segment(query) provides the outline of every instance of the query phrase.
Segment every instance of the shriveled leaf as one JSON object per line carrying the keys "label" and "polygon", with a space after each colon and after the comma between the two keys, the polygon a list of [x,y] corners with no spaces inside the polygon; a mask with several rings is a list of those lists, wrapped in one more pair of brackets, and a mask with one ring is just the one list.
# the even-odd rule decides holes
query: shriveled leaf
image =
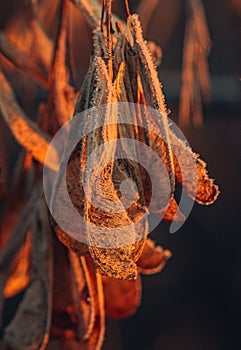
{"label": "shriveled leaf", "polygon": [[29,281],[30,253],[31,249],[30,240],[30,236],[31,235],[27,236],[26,240],[23,245],[18,252],[11,265],[11,269],[9,273],[9,277],[7,281],[3,291],[5,299],[6,298],[10,298],[14,296],[18,293],[25,289],[28,285]]}
{"label": "shriveled leaf", "polygon": [[48,220],[48,214],[46,205],[43,199],[43,194],[40,187],[37,184],[34,193],[34,200],[37,201],[36,210],[33,216],[32,239],[31,270],[31,280],[30,285],[25,293],[24,297],[12,321],[5,331],[4,336],[4,340],[8,346],[17,350],[45,348],[48,341],[50,327],[52,308],[52,269],[51,236],[51,231]]}
{"label": "shriveled leaf", "polygon": [[100,349],[102,345],[104,337],[105,327],[105,314],[104,299],[102,282],[102,278],[100,274],[96,273],[94,267],[92,259],[89,257],[86,258],[82,257],[81,260],[82,267],[84,272],[88,290],[90,300],[90,304],[92,309],[90,321],[88,331],[85,335],[84,340],[87,340],[91,349],[96,349]]}
{"label": "shriveled leaf", "polygon": [[12,348],[16,350],[22,350],[39,349],[42,341],[43,335],[43,329],[45,328],[46,308],[46,304],[43,287],[40,280],[36,279],[31,281],[31,285],[30,286],[25,293],[24,298],[18,309],[17,313],[14,318],[10,325],[6,328],[4,338],[5,343]]}
{"label": "shriveled leaf", "polygon": [[96,266],[103,274],[112,278],[129,280],[137,278],[137,269],[136,262],[141,254],[145,240],[144,239],[130,245],[117,248],[105,248],[89,247],[90,251],[93,258]]}
{"label": "shriveled leaf", "polygon": [[[197,154],[193,153],[189,146],[186,145],[184,141],[180,139],[170,130],[170,138],[174,155],[175,175],[178,181],[188,193],[190,197],[196,200],[200,204],[212,204],[217,198],[219,193],[218,186],[214,184],[214,180],[210,178],[207,172],[206,167],[206,163],[199,158]],[[196,163],[196,170],[193,164]]]}
{"label": "shriveled leaf", "polygon": [[[206,163],[202,160],[201,160],[197,154],[193,152],[189,145],[188,145],[181,139],[169,127],[169,134],[171,147],[173,155],[173,159],[175,170],[175,176],[179,184],[186,190],[190,197],[196,200],[200,204],[212,204],[217,198],[219,193],[218,186],[214,184],[214,180],[210,178],[206,169]],[[152,148],[163,160],[166,166],[165,156],[163,159],[164,150],[162,138],[154,133],[150,131],[148,133],[149,143]],[[174,208],[178,207],[173,201],[174,206],[169,207],[169,209],[173,209],[168,214],[174,213]],[[155,121],[150,118],[150,122],[154,128],[155,126]],[[179,215],[174,218],[182,220]],[[173,215],[168,215],[170,220]],[[159,213],[162,214],[163,210]]]}
{"label": "shriveled leaf", "polygon": [[[78,210],[81,215],[89,222],[95,223],[101,229],[101,233],[96,234],[94,231],[90,232],[90,226],[86,225],[86,235],[88,239],[89,250],[97,268],[104,274],[118,278],[136,278],[136,267],[135,262],[138,258],[144,241],[140,239],[131,245],[127,246],[123,243],[127,241],[123,235],[119,235],[116,242],[114,242],[114,237],[106,233],[105,227],[114,228],[122,227],[127,224],[132,224],[131,213],[127,213],[123,206],[123,212],[115,214],[111,214],[111,202],[119,200],[115,185],[122,180],[129,178],[129,173],[134,171],[133,179],[138,179],[138,169],[133,167],[128,170],[128,163],[125,168],[122,164],[115,163],[115,167],[112,165],[114,160],[117,134],[125,135],[127,131],[124,126],[117,129],[117,118],[118,112],[110,104],[106,109],[105,113],[101,113],[99,118],[103,118],[103,130],[84,140],[76,149],[70,158],[67,170],[67,186],[72,202]],[[88,108],[94,105],[101,105],[108,103],[115,102],[118,92],[115,90],[118,89],[119,83],[112,83],[108,75],[108,68],[103,60],[98,56],[101,52],[98,42],[98,38],[101,33],[96,32],[96,39],[94,47],[97,55],[93,62],[93,69],[86,86],[85,99],[81,94],[75,111],[80,112],[83,106]],[[87,156],[100,142],[104,144],[112,140],[112,147],[105,148],[97,162],[94,166],[96,176],[92,176],[93,182],[89,183],[89,200],[83,201],[84,194],[80,180],[80,165],[83,172],[88,171],[85,167],[85,160]],[[100,178],[100,183],[102,191],[102,195],[107,199],[110,206],[107,213],[91,205],[93,195],[98,200],[97,190],[99,185],[98,178]],[[141,198],[139,203],[133,205],[133,216],[136,209],[135,218],[146,210],[141,206]],[[131,226],[126,234],[129,236],[133,235],[133,243],[136,235]],[[139,225],[139,230],[143,231],[143,234],[138,236],[144,237],[147,227]],[[59,174],[59,179],[56,184],[56,191],[58,191],[58,181],[62,181],[61,178],[62,174]],[[118,70],[116,81],[120,80],[118,74],[122,75],[122,70]],[[101,248],[99,242],[105,242],[106,248]],[[112,246],[122,246],[126,247],[115,248],[111,249]],[[64,197],[61,201],[64,211]],[[74,127],[70,134],[77,131]],[[56,210],[56,208],[53,201],[53,210]],[[97,119],[94,119],[90,122],[95,123]],[[105,169],[105,163],[109,165]],[[128,149],[126,154],[128,160]],[[83,105],[81,101],[85,101]]]}
{"label": "shriveled leaf", "polygon": [[[134,48],[139,58],[140,64],[140,74],[142,82],[144,93],[146,97],[147,104],[157,109],[160,113],[159,127],[161,132],[162,137],[165,142],[166,154],[167,159],[169,168],[168,169],[171,185],[171,189],[174,193],[175,183],[174,168],[172,155],[169,137],[168,129],[167,110],[165,105],[164,96],[162,91],[161,86],[156,69],[154,65],[152,57],[145,41],[143,37],[141,25],[137,15],[133,15],[128,18],[128,24],[131,28],[134,41]],[[151,94],[151,100],[149,97]]]}
{"label": "shriveled leaf", "polygon": [[[59,340],[51,339],[47,349],[53,349],[57,347],[59,349],[71,349],[96,350],[100,350],[103,344],[105,328],[105,311],[102,281],[102,276],[95,272],[92,259],[82,257],[81,259],[76,255],[72,256],[71,261],[73,257],[75,261],[74,264],[78,263],[78,267],[75,270],[75,283],[77,282],[76,286],[80,293],[78,301],[76,298],[75,302],[79,301],[79,305],[75,311],[84,312],[83,316],[86,316],[86,319],[82,319],[83,325],[78,325],[76,331],[67,329],[58,335]],[[90,313],[85,312],[88,307]],[[81,331],[81,333],[77,332]]]}
{"label": "shriveled leaf", "polygon": [[180,211],[178,203],[176,201],[173,196],[172,196],[169,203],[165,209],[157,211],[154,211],[152,212],[158,216],[164,217],[163,218],[163,220],[170,222],[174,221],[179,222],[185,220],[185,216]]}
{"label": "shriveled leaf", "polygon": [[74,308],[73,312],[75,316],[76,320],[76,331],[78,339],[88,339],[90,336],[93,330],[95,319],[94,298],[91,281],[88,269],[84,258],[80,260],[79,256],[70,250],[69,254],[71,266],[71,286]]}
{"label": "shriveled leaf", "polygon": [[137,263],[139,268],[140,268],[141,273],[146,274],[153,274],[158,272],[162,270],[164,267],[168,259],[170,259],[171,255],[172,255],[170,251],[169,250],[165,250],[160,246],[155,246],[155,244],[151,239],[147,239],[142,253]]}
{"label": "shriveled leaf", "polygon": [[34,197],[32,196],[29,200],[26,206],[21,215],[17,225],[15,229],[12,233],[5,246],[0,256],[0,319],[2,316],[3,307],[4,301],[4,289],[8,279],[10,272],[11,265],[14,258],[24,243],[27,232],[30,226],[31,212],[33,208],[34,202]]}
{"label": "shriveled leaf", "polygon": [[59,29],[56,46],[54,54],[54,60],[50,75],[50,83],[49,106],[50,110],[52,110],[51,117],[58,121],[59,125],[62,125],[68,121],[72,117],[76,100],[76,94],[73,89],[69,84],[69,73],[67,67],[66,68],[67,55],[66,53],[67,49],[66,45],[69,13],[68,4],[69,3],[65,2],[62,11],[59,25]]}
{"label": "shriveled leaf", "polygon": [[106,314],[110,317],[116,319],[121,319],[133,315],[137,309],[140,305],[141,301],[141,280],[139,274],[136,280],[118,280],[105,276],[102,277],[103,281],[103,285],[105,298],[105,302]]}

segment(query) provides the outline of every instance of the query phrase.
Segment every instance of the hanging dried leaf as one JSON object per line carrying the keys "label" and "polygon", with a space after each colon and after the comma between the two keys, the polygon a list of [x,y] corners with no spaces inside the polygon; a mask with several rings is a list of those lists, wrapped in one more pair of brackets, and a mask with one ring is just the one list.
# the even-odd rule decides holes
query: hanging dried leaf
{"label": "hanging dried leaf", "polygon": [[48,101],[49,115],[51,115],[51,118],[58,122],[58,126],[60,126],[67,122],[72,116],[74,111],[74,107],[76,102],[76,95],[73,88],[69,84],[69,74],[68,70],[66,66],[66,58],[67,60],[66,47],[67,33],[69,14],[68,7],[68,2],[64,1],[62,6],[61,13],[59,21],[59,28],[55,50],[54,55],[53,63],[50,74],[50,92]]}
{"label": "hanging dried leaf", "polygon": [[[77,113],[89,108],[107,105],[104,115],[96,110],[96,117],[88,121],[93,124],[92,131],[97,120],[102,119],[101,126],[93,135],[86,137],[77,145],[68,162],[67,175],[67,185],[70,198],[80,214],[87,222],[94,223],[101,228],[98,232],[98,237],[88,226],[79,228],[79,237],[87,237],[89,251],[97,268],[106,276],[119,279],[132,279],[137,277],[136,262],[140,256],[144,245],[147,228],[142,222],[142,234],[129,231],[128,236],[135,235],[143,238],[128,246],[120,242],[115,241],[117,248],[110,248],[116,239],[106,232],[106,228],[117,228],[133,222],[146,211],[149,195],[146,189],[146,180],[138,167],[130,162],[131,156],[123,143],[123,149],[126,153],[126,159],[124,167],[115,160],[116,139],[121,140],[126,137],[146,142],[157,152],[165,164],[171,184],[171,195],[169,204],[163,208],[157,201],[153,207],[153,212],[164,217],[168,221],[180,221],[184,218],[173,195],[175,188],[175,176],[192,197],[194,190],[190,177],[191,165],[186,165],[181,153],[188,152],[189,158],[193,163],[197,156],[180,140],[171,131],[168,124],[166,108],[160,82],[150,53],[142,35],[141,25],[137,16],[133,15],[128,17],[127,24],[129,31],[127,35],[119,22],[117,22],[118,38],[115,45],[110,34],[109,17],[107,5],[107,29],[102,31],[96,30],[93,37],[94,47],[94,52],[87,75],[80,93],[75,111]],[[109,209],[107,213],[93,206],[92,202],[97,199],[102,200],[102,196],[114,202],[119,200],[116,190],[122,181],[130,177],[137,184],[139,199],[132,207],[133,213],[126,211],[113,215]],[[138,110],[136,114],[131,111],[133,125],[121,124],[121,114],[112,103],[117,102],[136,102],[151,106],[160,111],[160,120],[155,120],[151,113],[144,115]],[[208,177],[203,163],[197,160],[198,189],[195,198],[201,203],[210,203],[217,198],[217,188]],[[89,198],[85,198],[82,181],[88,173],[87,160],[90,153],[99,145],[114,141],[108,149],[104,149],[93,167],[95,173],[88,185]],[[150,131],[146,135],[142,134],[137,126],[137,120],[146,117],[149,124],[153,125],[157,131],[157,135]],[[84,254],[83,247],[62,231],[60,240],[76,251],[79,245],[79,254]],[[53,214],[56,208],[61,211],[66,207],[65,198],[61,198],[62,209],[56,207],[55,197],[59,190],[63,175],[60,171],[55,188],[55,192],[52,203]],[[154,174],[158,174],[155,163],[150,160],[149,167]],[[73,138],[78,129],[75,125],[70,132],[69,140]],[[197,178],[192,165],[193,179]],[[105,247],[101,248],[99,242],[105,242]],[[110,59],[113,46],[114,60]],[[181,159],[181,167],[176,161]],[[160,189],[162,180],[157,178],[156,182],[160,181]],[[99,185],[102,193],[98,193]],[[123,243],[126,235],[122,235]],[[183,177],[184,181],[180,178],[181,172]]]}
{"label": "hanging dried leaf", "polygon": [[169,260],[172,254],[169,250],[165,250],[161,247],[159,246],[155,246],[155,244],[151,239],[147,239],[142,254],[137,263],[140,270],[142,274],[153,274],[159,272],[163,269],[166,264],[167,260]]}
{"label": "hanging dried leaf", "polygon": [[[103,12],[97,1],[72,0],[83,12],[93,30],[93,54],[90,60],[90,65],[75,108],[75,114],[95,107],[95,118],[89,118],[88,122],[95,130],[84,137],[77,145],[69,158],[66,174],[60,169],[52,197],[53,227],[60,241],[68,247],[69,252],[56,240],[54,244],[55,254],[55,277],[53,289],[51,230],[49,226],[48,213],[39,181],[40,167],[31,166],[33,157],[42,164],[49,144],[49,135],[72,116],[75,99],[75,93],[69,84],[67,35],[68,19],[68,0],[63,0],[60,7],[53,61],[50,69],[48,99],[39,109],[39,117],[37,123],[30,121],[19,106],[12,90],[4,75],[0,73],[2,88],[0,95],[0,106],[3,116],[18,141],[29,152],[23,166],[27,181],[16,181],[16,193],[20,183],[23,187],[22,202],[11,200],[18,214],[8,229],[12,234],[0,257],[0,307],[2,311],[4,296],[11,296],[23,287],[27,289],[11,323],[5,330],[3,347],[10,347],[16,350],[36,349],[101,350],[105,329],[105,310],[110,317],[120,318],[132,315],[139,305],[141,296],[140,273],[149,274],[160,271],[172,254],[147,239],[148,223],[146,218],[139,221],[149,210],[151,187],[147,174],[141,165],[131,159],[132,154],[136,155],[139,151],[124,144],[123,139],[136,140],[148,146],[162,159],[171,188],[166,204],[161,201],[162,193],[155,200],[150,212],[160,215],[167,221],[179,221],[184,219],[174,195],[177,180],[198,203],[210,204],[217,198],[218,188],[208,176],[205,165],[189,147],[173,133],[168,122],[164,98],[151,51],[160,55],[158,48],[145,42],[138,15],[130,15],[127,2],[127,25],[112,14],[111,0],[104,1]],[[76,232],[85,244],[63,231],[54,220],[55,210],[64,213],[68,206],[61,188],[61,181],[66,181],[70,198],[75,208],[84,220],[84,224],[79,226]],[[51,43],[38,16],[38,4],[29,0],[32,11],[31,35],[36,38],[36,45],[40,51],[42,45],[47,45],[49,55],[43,58],[43,52],[37,52],[38,62],[48,68]],[[134,194],[132,204],[127,209],[120,200],[121,184],[129,179],[137,186],[127,189]],[[131,124],[125,123],[125,116],[115,102],[135,102],[138,107],[125,113],[131,116]],[[197,65],[201,90],[208,87],[203,54]],[[148,171],[154,173],[154,179],[161,189],[163,178],[152,158],[147,156]],[[92,150],[110,143],[94,161],[93,176],[88,178],[91,168],[88,160]],[[69,143],[78,133],[79,125],[73,123],[63,160],[66,161]],[[45,164],[53,170],[58,170],[58,154],[54,151],[54,159]],[[121,143],[124,159],[116,159],[117,141]],[[196,32],[201,45],[206,46],[201,40],[203,27],[200,23]],[[93,203],[107,201],[108,213]],[[3,43],[9,58],[13,52],[4,37]],[[160,112],[159,118],[149,111],[148,105]],[[24,69],[26,62],[25,55],[21,62],[13,61]],[[152,130],[145,130],[139,126],[143,120]],[[113,235],[108,232],[109,228],[119,229],[119,234]],[[117,201],[121,210],[116,213],[112,210]],[[31,246],[26,238],[27,232],[31,232]],[[29,71],[36,79],[35,65]],[[98,225],[99,230],[95,231],[89,223]],[[53,323],[50,330],[52,309],[54,314]],[[198,179],[197,192],[195,185],[195,174]],[[21,204],[25,204],[29,200],[24,212]],[[194,159],[196,163],[196,170],[191,164]],[[10,213],[9,207],[5,213],[7,218]],[[55,2],[51,11],[57,11]],[[15,178],[21,180],[21,171]],[[42,7],[39,12],[42,17],[44,12]],[[18,221],[17,229],[12,229]],[[97,123],[98,117],[102,126]],[[33,191],[33,180],[36,184]],[[127,244],[131,238],[133,243]]]}
{"label": "hanging dried leaf", "polygon": [[[214,184],[214,180],[210,178],[207,172],[206,167],[206,163],[199,158],[197,154],[193,153],[190,147],[185,144],[185,142],[180,139],[170,130],[170,138],[174,155],[175,175],[178,181],[188,193],[190,197],[196,200],[200,204],[212,204],[217,198],[219,194],[218,186]],[[195,168],[193,168],[193,158],[196,163],[196,174],[195,172]]]}
{"label": "hanging dried leaf", "polygon": [[137,309],[140,305],[141,301],[141,279],[139,274],[136,280],[117,280],[103,275],[103,285],[105,298],[106,314],[110,317],[116,319],[121,319],[127,317],[129,317],[134,314]]}

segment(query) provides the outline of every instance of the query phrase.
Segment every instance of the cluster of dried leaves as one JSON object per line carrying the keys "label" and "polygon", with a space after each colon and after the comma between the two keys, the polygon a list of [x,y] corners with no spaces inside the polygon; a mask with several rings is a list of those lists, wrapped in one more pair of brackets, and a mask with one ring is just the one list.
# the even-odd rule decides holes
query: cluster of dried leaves
{"label": "cluster of dried leaves", "polygon": [[[1,225],[0,284],[0,315],[6,299],[25,289],[23,299],[16,311],[13,319],[4,332],[1,348],[22,349],[100,349],[103,343],[105,328],[105,314],[115,318],[127,317],[133,313],[140,304],[141,292],[140,273],[156,273],[163,268],[171,253],[154,244],[152,240],[146,238],[148,222],[141,227],[142,237],[134,244],[117,248],[98,248],[88,231],[90,245],[85,245],[73,239],[54,222],[52,229],[42,189],[42,167],[51,137],[73,114],[95,106],[106,104],[110,108],[103,118],[112,117],[112,125],[79,143],[69,161],[67,180],[70,197],[78,210],[88,221],[100,220],[103,227],[114,224],[113,218],[97,211],[85,200],[79,173],[85,173],[86,157],[97,144],[125,136],[145,143],[161,156],[169,175],[172,191],[169,206],[161,209],[157,202],[155,212],[166,210],[164,220],[183,219],[174,196],[175,180],[184,187],[191,197],[201,204],[211,204],[217,197],[219,191],[207,174],[205,164],[171,131],[167,122],[167,110],[154,62],[149,48],[154,49],[154,54],[161,55],[155,45],[148,45],[143,38],[141,25],[137,15],[130,15],[127,4],[127,22],[123,23],[111,13],[111,1],[103,1],[103,12],[97,0],[77,0],[73,1],[84,14],[93,30],[93,51],[88,72],[79,93],[70,84],[70,75],[68,65],[67,37],[69,21],[69,1],[63,0],[61,4],[56,43],[54,44],[46,34],[38,16],[38,7],[35,1],[29,1],[33,42],[39,50],[38,61],[30,61],[11,44],[4,33],[0,33],[0,49],[2,54],[49,92],[47,101],[39,106],[37,122],[31,121],[17,102],[12,87],[1,69],[0,111],[3,117],[18,142],[24,149],[17,162],[11,189],[7,198]],[[102,155],[103,159],[109,156],[111,166],[101,175],[103,179],[103,192],[114,200],[118,198],[116,186],[129,177],[136,182],[139,196],[129,212],[124,210],[117,219],[118,226],[136,220],[148,207],[150,193],[145,175],[140,167],[127,159],[124,163],[112,164],[115,147]],[[135,128],[135,120],[144,116],[137,110],[133,116],[133,127],[118,123],[117,115],[110,102],[134,102],[160,110],[162,117],[157,124],[149,112],[149,122],[155,126],[156,133],[150,132],[144,135],[142,130]],[[192,181],[191,165],[186,161],[191,156],[196,162],[198,181],[197,192]],[[58,154],[53,150],[53,158],[45,165],[56,171],[59,165]],[[177,159],[183,159],[185,165],[182,174]],[[53,228],[62,244],[53,235]],[[52,64],[46,58],[49,54],[52,58]],[[58,190],[58,180],[52,202]],[[182,181],[183,177],[190,179],[187,183]],[[150,168],[156,166],[150,161]],[[47,79],[43,71],[48,72]]]}

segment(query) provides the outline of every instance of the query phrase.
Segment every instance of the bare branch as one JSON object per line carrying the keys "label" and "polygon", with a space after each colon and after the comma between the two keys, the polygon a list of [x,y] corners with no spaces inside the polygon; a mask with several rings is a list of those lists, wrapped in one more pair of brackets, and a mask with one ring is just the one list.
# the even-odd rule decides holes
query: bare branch
{"label": "bare branch", "polygon": [[48,84],[47,79],[43,74],[37,65],[29,59],[22,53],[15,49],[10,43],[7,37],[2,30],[1,32],[0,30],[0,52],[17,67],[27,74],[41,86],[46,89],[48,89]]}
{"label": "bare branch", "polygon": [[[97,0],[71,0],[84,16],[89,24],[90,28],[94,29],[100,26],[101,24],[101,20],[102,8],[100,4]],[[126,27],[125,23],[117,16],[112,14],[112,23],[114,27],[117,21],[121,22],[124,27]]]}
{"label": "bare branch", "polygon": [[[50,137],[41,130],[36,123],[29,119],[28,118],[17,102],[12,89],[10,85],[4,75],[0,69],[0,81],[1,85],[0,96],[0,110],[5,120],[12,132],[17,141],[27,150],[31,153],[33,157],[41,163],[44,164],[46,154],[48,150],[50,141]],[[46,165],[53,170],[58,170],[58,156],[55,150],[52,147],[52,158],[50,162]]]}

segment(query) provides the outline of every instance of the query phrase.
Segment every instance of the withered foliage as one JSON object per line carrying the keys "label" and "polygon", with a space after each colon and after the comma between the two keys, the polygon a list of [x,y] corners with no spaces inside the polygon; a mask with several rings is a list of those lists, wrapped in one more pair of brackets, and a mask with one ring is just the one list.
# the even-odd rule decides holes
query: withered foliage
{"label": "withered foliage", "polygon": [[[42,50],[38,49],[38,59],[29,63],[23,50],[19,53],[4,33],[0,33],[0,51],[12,64],[21,69],[48,92],[47,101],[39,105],[37,122],[30,120],[17,102],[12,87],[1,69],[0,111],[3,117],[16,139],[24,149],[17,162],[12,185],[8,193],[1,224],[0,287],[0,311],[1,317],[5,299],[25,289],[24,296],[11,322],[4,331],[1,347],[18,350],[29,349],[100,349],[103,343],[105,328],[105,314],[118,319],[129,316],[135,312],[141,301],[141,288],[140,273],[149,274],[161,271],[172,253],[154,244],[152,240],[147,238],[148,228],[147,220],[136,226],[138,232],[126,232],[140,238],[128,246],[119,241],[116,248],[112,248],[112,237],[104,232],[106,227],[124,226],[136,221],[147,211],[151,193],[145,173],[138,164],[130,160],[126,150],[126,161],[114,164],[115,142],[102,154],[97,171],[102,181],[102,193],[113,201],[118,200],[118,187],[122,181],[130,178],[138,185],[136,199],[129,210],[124,210],[115,216],[100,212],[85,198],[80,174],[85,175],[87,165],[86,158],[98,144],[126,137],[145,143],[160,156],[166,168],[171,186],[170,203],[165,207],[155,202],[153,212],[159,215],[164,214],[164,220],[171,221],[184,219],[174,195],[176,182],[182,185],[191,197],[201,204],[211,204],[218,196],[218,188],[208,176],[205,163],[180,139],[171,130],[167,120],[167,109],[153,58],[160,60],[160,51],[155,44],[149,44],[144,41],[141,25],[137,15],[131,15],[126,1],[127,17],[126,23],[112,15],[112,1],[103,1],[103,10],[96,0],[76,0],[72,2],[82,11],[93,30],[93,52],[86,77],[79,93],[70,84],[70,76],[67,45],[70,2],[63,0],[60,4],[57,37],[55,43],[48,37],[38,16],[38,9],[35,2],[29,1],[31,12],[31,35],[35,38],[37,47],[46,49],[48,55],[52,57],[52,63],[45,59]],[[88,245],[79,242],[62,230],[54,220],[50,220],[42,189],[42,168],[51,137],[59,128],[75,114],[90,108],[106,105],[106,113],[99,115],[103,120],[104,127],[90,137],[86,137],[79,143],[69,159],[67,171],[67,182],[69,194],[73,203],[87,222],[95,222],[103,228],[101,237],[97,237],[86,227],[80,228],[88,238]],[[121,124],[121,118],[113,102],[131,102],[159,110],[161,118],[157,122],[146,107],[144,114],[138,109],[132,111],[132,125]],[[136,126],[138,119],[146,117],[156,132],[145,132]],[[53,158],[45,165],[54,171],[59,169],[58,152],[52,149]],[[192,177],[192,166],[187,160],[191,158],[195,160],[198,181],[197,190]],[[63,175],[60,170],[52,198],[53,212],[55,207],[55,197]],[[98,247],[99,239],[105,240],[106,248]],[[150,168],[156,173],[154,161],[149,159]],[[103,170],[101,166],[108,159],[110,166]],[[162,179],[157,176],[156,181],[161,184]],[[94,189],[96,185],[94,180],[90,185]],[[66,210],[63,201],[61,210]]]}
{"label": "withered foliage", "polygon": [[203,6],[201,0],[189,0],[187,3],[187,19],[184,42],[183,55],[182,84],[180,98],[179,123],[182,128],[185,128],[189,126],[191,121],[195,126],[199,126],[203,123],[202,101],[207,102],[210,100],[211,90],[211,83],[209,73],[208,63],[207,61],[211,46],[211,42],[207,25]]}

